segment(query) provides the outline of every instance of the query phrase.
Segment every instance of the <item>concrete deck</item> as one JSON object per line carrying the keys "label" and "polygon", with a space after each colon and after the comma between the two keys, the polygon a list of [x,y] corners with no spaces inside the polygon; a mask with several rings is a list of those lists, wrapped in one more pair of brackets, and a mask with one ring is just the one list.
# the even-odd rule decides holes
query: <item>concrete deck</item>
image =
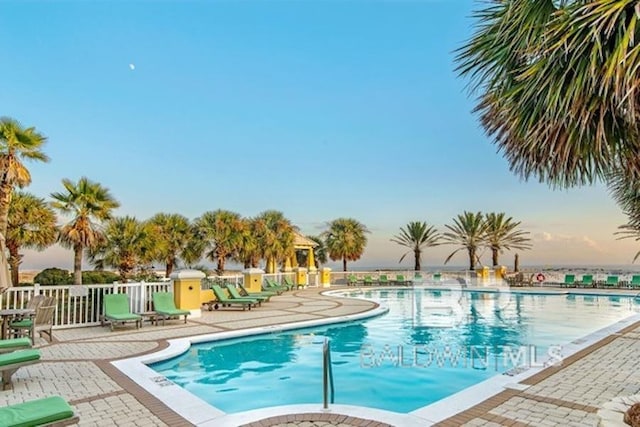
{"label": "concrete deck", "polygon": [[[110,332],[108,327],[93,327],[55,330],[52,344],[42,340],[37,345],[42,351],[42,362],[22,368],[13,377],[13,390],[0,391],[0,406],[21,402],[52,395],[59,395],[68,400],[80,418],[78,426],[188,426],[192,425],[124,375],[109,362],[166,349],[168,339],[284,323],[313,320],[365,312],[375,307],[372,302],[321,295],[319,289],[306,289],[286,293],[276,297],[262,307],[249,311],[225,309],[203,313],[203,317],[183,323],[178,321],[167,322],[167,326],[152,326],[147,323],[139,331],[130,326]],[[597,409],[616,396],[640,393],[640,372],[637,367],[640,356],[640,324],[635,324],[616,334],[612,335],[581,351],[564,362],[562,366],[549,368],[525,381],[519,390],[508,389],[478,405],[441,422],[441,426],[557,425],[582,426],[598,426]],[[320,413],[314,414],[283,415],[248,424],[253,427],[277,426],[298,427],[343,426],[386,426],[390,424],[354,416]],[[556,291],[582,293],[580,289],[556,289]],[[606,293],[631,293],[627,291],[606,290]]]}

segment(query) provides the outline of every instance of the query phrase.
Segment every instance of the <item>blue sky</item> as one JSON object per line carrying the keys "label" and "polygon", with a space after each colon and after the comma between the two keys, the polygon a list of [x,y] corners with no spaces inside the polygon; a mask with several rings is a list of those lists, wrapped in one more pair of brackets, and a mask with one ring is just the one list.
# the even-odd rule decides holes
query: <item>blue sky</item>
{"label": "blue sky", "polygon": [[[613,234],[625,218],[602,186],[559,191],[537,182],[523,182],[512,174],[471,113],[475,101],[455,72],[454,51],[471,35],[473,0],[424,1],[316,0],[312,1],[241,1],[59,1],[1,2],[0,47],[4,58],[0,73],[0,115],[10,116],[47,134],[49,164],[30,164],[34,182],[27,190],[43,198],[61,189],[61,179],[85,176],[108,187],[123,206],[116,213],[145,219],[158,212],[178,212],[194,219],[207,210],[228,209],[249,217],[268,209],[279,209],[306,234],[319,234],[329,220],[344,216],[358,219],[372,231],[364,258],[351,266],[396,266],[403,249],[388,240],[408,221],[424,220],[441,228],[463,210],[502,211],[519,220],[534,239],[534,249],[520,255],[524,264],[629,264],[638,248],[632,241],[617,241]],[[71,268],[71,254],[57,247],[41,253],[26,251],[24,269],[54,265]],[[439,247],[425,252],[424,265],[440,265],[453,247]],[[466,265],[462,254],[453,258],[453,265]],[[505,254],[504,262],[510,265],[513,254]]]}

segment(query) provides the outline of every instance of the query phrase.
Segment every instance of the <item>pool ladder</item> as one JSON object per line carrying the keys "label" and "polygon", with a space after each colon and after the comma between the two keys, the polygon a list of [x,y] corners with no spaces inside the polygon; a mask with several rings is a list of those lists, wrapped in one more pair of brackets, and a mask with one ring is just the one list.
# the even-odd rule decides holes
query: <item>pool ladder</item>
{"label": "pool ladder", "polygon": [[328,409],[328,403],[334,403],[334,394],[335,394],[331,360],[331,353],[329,341],[325,338],[323,346],[323,408]]}

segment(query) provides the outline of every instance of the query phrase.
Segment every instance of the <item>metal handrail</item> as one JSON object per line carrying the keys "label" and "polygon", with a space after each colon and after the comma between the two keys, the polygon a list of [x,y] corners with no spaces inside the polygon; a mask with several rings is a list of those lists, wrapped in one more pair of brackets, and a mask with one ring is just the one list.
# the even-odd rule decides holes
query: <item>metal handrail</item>
{"label": "metal handrail", "polygon": [[323,408],[328,410],[329,398],[330,396],[330,403],[334,403],[335,392],[331,360],[331,353],[329,341],[326,337],[323,346]]}

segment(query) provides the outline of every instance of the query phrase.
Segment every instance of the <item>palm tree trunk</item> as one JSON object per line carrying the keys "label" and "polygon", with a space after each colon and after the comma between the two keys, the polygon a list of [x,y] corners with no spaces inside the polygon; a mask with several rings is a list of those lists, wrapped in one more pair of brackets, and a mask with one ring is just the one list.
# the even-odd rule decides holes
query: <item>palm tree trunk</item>
{"label": "palm tree trunk", "polygon": [[343,271],[346,272],[347,270],[347,259],[345,258],[343,258]]}
{"label": "palm tree trunk", "polygon": [[414,253],[415,260],[414,265],[414,270],[416,271],[420,271],[421,269],[421,251],[419,250],[415,250]]}
{"label": "palm tree trunk", "polygon": [[173,270],[174,266],[173,260],[167,260],[166,264],[165,273],[165,278],[169,278],[169,277]]}
{"label": "palm tree trunk", "polygon": [[218,275],[222,275],[224,274],[225,264],[225,256],[218,255],[217,262],[217,273]]}
{"label": "palm tree trunk", "polygon": [[8,262],[11,268],[11,272],[12,284],[14,286],[19,286],[19,272],[20,256],[18,250],[20,249],[15,245],[9,245],[8,243],[7,248],[9,251],[9,258]]}
{"label": "palm tree trunk", "polygon": [[498,266],[498,256],[499,256],[497,248],[492,248],[492,259],[493,265],[494,267]]}
{"label": "palm tree trunk", "polygon": [[13,185],[8,184],[5,178],[0,184],[0,234],[6,237],[7,228],[8,224],[8,216],[12,193]]}
{"label": "palm tree trunk", "polygon": [[470,265],[470,270],[474,271],[473,270],[475,269],[476,255],[476,248],[474,247],[469,247],[468,250]]}
{"label": "palm tree trunk", "polygon": [[82,285],[82,267],[83,249],[84,249],[82,244],[76,244],[74,247],[74,285]]}

